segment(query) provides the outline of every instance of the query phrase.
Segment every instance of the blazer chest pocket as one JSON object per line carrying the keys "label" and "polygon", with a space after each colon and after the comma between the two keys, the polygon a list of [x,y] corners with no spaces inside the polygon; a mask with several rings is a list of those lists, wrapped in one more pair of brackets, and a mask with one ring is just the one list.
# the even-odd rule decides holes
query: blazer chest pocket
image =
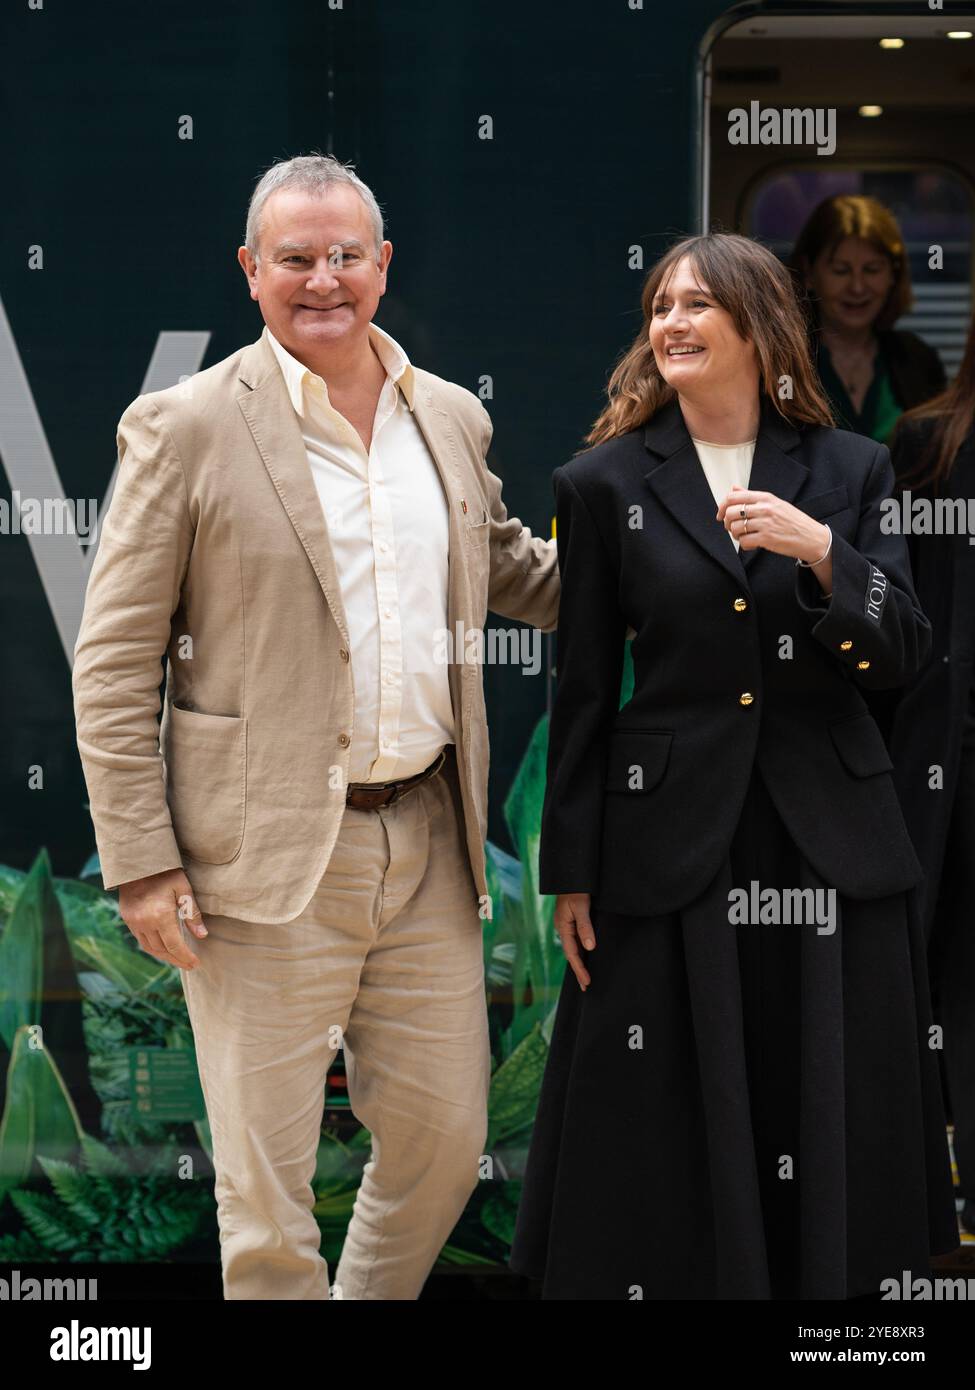
{"label": "blazer chest pocket", "polygon": [[615,730],[611,738],[607,768],[606,791],[633,794],[645,794],[654,789],[663,779],[668,765],[673,735],[671,731]]}
{"label": "blazer chest pocket", "polygon": [[830,735],[844,765],[855,777],[862,778],[893,771],[893,765],[881,733],[871,714],[865,713],[843,719],[829,726]]}
{"label": "blazer chest pocket", "polygon": [[240,849],[244,832],[246,767],[246,718],[194,712],[171,704],[163,754],[166,764],[167,796],[177,842],[187,855],[201,863],[224,864],[235,858]]}
{"label": "blazer chest pocket", "polygon": [[468,545],[472,555],[478,551],[485,551],[489,541],[491,522],[484,508],[479,505],[474,509],[479,519],[467,523],[466,530]]}
{"label": "blazer chest pocket", "polygon": [[808,515],[816,519],[820,519],[849,508],[849,500],[847,486],[843,484],[837,487],[809,498],[797,504]]}
{"label": "blazer chest pocket", "polygon": [[475,618],[480,624],[486,616],[486,602],[490,573],[490,539],[491,521],[482,505],[476,502],[471,508],[472,514],[480,519],[469,522],[466,527],[468,573],[475,604]]}

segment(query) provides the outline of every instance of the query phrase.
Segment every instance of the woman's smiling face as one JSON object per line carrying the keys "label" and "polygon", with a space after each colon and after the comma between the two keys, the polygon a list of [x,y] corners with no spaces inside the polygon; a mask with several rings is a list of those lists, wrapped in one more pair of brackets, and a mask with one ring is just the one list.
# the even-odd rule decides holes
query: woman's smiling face
{"label": "woman's smiling face", "polygon": [[895,278],[894,268],[888,255],[863,238],[850,236],[841,241],[832,252],[828,249],[820,254],[807,273],[807,285],[819,300],[820,320],[824,326],[836,329],[862,330],[873,324],[885,305]]}
{"label": "woman's smiling face", "polygon": [[753,378],[756,368],[755,346],[739,335],[731,315],[719,305],[694,268],[689,257],[684,257],[660,287],[653,302],[649,337],[658,370],[666,382],[682,395],[692,398],[705,391],[710,393],[743,378]]}

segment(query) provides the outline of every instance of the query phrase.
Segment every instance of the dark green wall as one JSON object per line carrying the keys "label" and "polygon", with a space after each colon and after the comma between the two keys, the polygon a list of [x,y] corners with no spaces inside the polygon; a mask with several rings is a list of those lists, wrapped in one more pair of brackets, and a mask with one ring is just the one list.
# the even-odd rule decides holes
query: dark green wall
{"label": "dark green wall", "polygon": [[[535,531],[550,533],[552,469],[573,453],[598,407],[606,373],[637,327],[640,272],[627,268],[627,247],[639,242],[648,262],[665,243],[694,226],[695,58],[705,30],[728,6],[719,0],[688,0],[631,11],[624,0],[594,3],[348,0],[334,12],[324,0],[174,0],[141,6],[126,0],[45,0],[42,11],[8,0],[0,17],[0,92],[6,197],[0,235],[0,290],[67,497],[102,495],[113,469],[117,417],[138,391],[159,330],[211,330],[205,366],[258,336],[262,325],[235,259],[252,184],[270,161],[318,148],[352,161],[383,203],[394,248],[390,289],[377,317],[420,365],[475,389],[482,374],[493,377],[494,466],[504,478],[507,507]],[[1,536],[0,551],[4,678],[0,685],[1,861],[24,867],[46,843],[58,874],[75,874],[93,846],[73,731],[69,672],[25,537]],[[497,667],[486,672],[493,749],[491,838],[507,844],[499,809],[533,724],[545,707],[545,680]],[[29,764],[45,767],[45,791],[26,790]],[[26,247],[44,245],[45,270],[26,269]],[[178,117],[193,116],[194,140],[177,139]],[[478,118],[493,116],[494,140],[477,139]]]}

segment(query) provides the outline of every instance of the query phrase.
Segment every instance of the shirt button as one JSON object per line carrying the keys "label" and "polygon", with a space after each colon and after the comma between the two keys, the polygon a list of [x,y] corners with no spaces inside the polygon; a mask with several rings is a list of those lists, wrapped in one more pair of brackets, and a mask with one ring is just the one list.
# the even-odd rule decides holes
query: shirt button
{"label": "shirt button", "polygon": [[337,741],[341,747],[348,747],[350,743],[350,737],[347,733],[343,732],[338,735]]}
{"label": "shirt button", "polygon": [[349,661],[350,657],[348,650],[344,649],[340,649],[339,655],[341,660],[347,662]]}
{"label": "shirt button", "polygon": [[839,644],[842,651],[848,651],[852,649],[853,644],[851,640],[848,639],[843,641]]}
{"label": "shirt button", "polygon": [[857,663],[857,669],[862,670],[868,670],[871,664],[869,660],[862,660]]}
{"label": "shirt button", "polygon": [[739,703],[743,706],[748,706],[752,704],[754,700],[754,696],[748,692],[744,692],[739,697]]}
{"label": "shirt button", "polygon": [[739,597],[734,600],[733,607],[736,612],[744,612],[747,608],[747,601],[744,597]]}

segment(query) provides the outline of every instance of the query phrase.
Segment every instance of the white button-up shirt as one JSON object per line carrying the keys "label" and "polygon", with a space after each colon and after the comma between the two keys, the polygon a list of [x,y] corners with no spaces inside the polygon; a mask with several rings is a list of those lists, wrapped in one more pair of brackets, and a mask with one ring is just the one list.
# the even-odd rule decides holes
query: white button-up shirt
{"label": "white button-up shirt", "polygon": [[378,402],[368,454],[355,428],[330,404],[326,382],[290,354],[265,327],[301,426],[307,457],[325,516],[349,629],[354,690],[354,721],[350,753],[349,781],[379,783],[406,778],[424,770],[456,736],[446,665],[437,656],[436,632],[447,630],[448,510],[438,470],[413,416],[414,373],[406,353],[387,333],[370,323],[370,341],[387,374]]}

